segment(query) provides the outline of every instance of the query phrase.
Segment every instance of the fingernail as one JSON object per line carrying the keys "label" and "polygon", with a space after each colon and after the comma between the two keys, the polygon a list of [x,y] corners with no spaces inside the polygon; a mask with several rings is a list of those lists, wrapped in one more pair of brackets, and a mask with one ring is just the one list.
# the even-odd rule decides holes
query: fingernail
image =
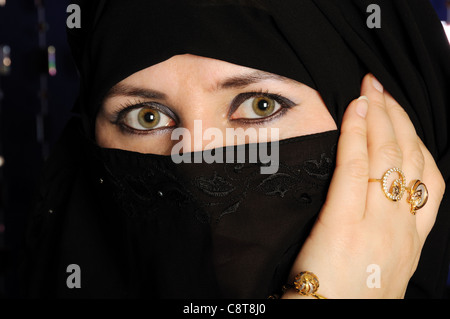
{"label": "fingernail", "polygon": [[378,90],[379,92],[383,93],[384,89],[381,83],[374,77],[372,81],[373,83],[374,88]]}
{"label": "fingernail", "polygon": [[356,113],[360,116],[365,119],[367,115],[369,103],[368,105],[369,100],[366,96],[362,96],[356,101],[358,101],[356,107]]}

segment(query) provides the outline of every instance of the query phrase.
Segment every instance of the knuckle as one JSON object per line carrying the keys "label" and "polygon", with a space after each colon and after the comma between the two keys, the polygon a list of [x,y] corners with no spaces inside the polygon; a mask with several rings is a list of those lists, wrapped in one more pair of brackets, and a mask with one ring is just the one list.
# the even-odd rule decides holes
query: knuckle
{"label": "knuckle", "polygon": [[404,118],[410,120],[409,116],[406,112],[399,104],[395,103],[394,104],[388,106],[390,112],[392,112],[394,116],[396,116]]}
{"label": "knuckle", "polygon": [[401,164],[403,160],[403,155],[401,150],[399,146],[396,142],[389,142],[391,143],[386,143],[381,146],[378,150],[378,152],[384,156],[387,161],[398,164]]}
{"label": "knuckle", "polygon": [[382,100],[372,99],[371,102],[370,106],[371,108],[376,107],[383,110],[384,112],[386,109],[386,105],[384,100]]}
{"label": "knuckle", "polygon": [[349,176],[358,180],[361,179],[368,179],[369,169],[369,164],[367,160],[360,158],[356,158],[351,160],[347,161],[346,166],[346,171],[348,175]]}
{"label": "knuckle", "polygon": [[364,125],[356,125],[353,123],[352,122],[353,125],[349,125],[349,123],[345,123],[348,125],[342,125],[341,132],[343,134],[350,134],[360,136],[366,138],[366,135],[367,131]]}
{"label": "knuckle", "polygon": [[405,155],[406,160],[412,163],[413,166],[421,171],[423,171],[425,164],[425,158],[420,148],[415,148],[407,153],[407,155]]}
{"label": "knuckle", "polygon": [[354,126],[352,129],[351,134],[355,135],[353,136],[358,136],[360,138],[366,139],[367,137],[367,132],[365,128],[360,126]]}

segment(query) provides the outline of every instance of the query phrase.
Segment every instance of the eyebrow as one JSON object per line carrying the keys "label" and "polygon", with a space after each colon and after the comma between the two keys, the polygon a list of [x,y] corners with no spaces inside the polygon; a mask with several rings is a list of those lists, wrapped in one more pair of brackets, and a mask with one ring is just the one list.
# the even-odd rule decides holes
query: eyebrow
{"label": "eyebrow", "polygon": [[118,96],[139,97],[146,99],[157,99],[162,100],[168,97],[164,93],[154,90],[143,88],[133,86],[121,83],[118,83],[109,90],[104,99],[104,100]]}
{"label": "eyebrow", "polygon": [[[248,74],[239,75],[227,78],[219,83],[214,87],[214,91],[226,89],[237,89],[246,87],[252,84],[258,83],[267,80],[273,80],[287,82],[296,82],[293,80],[279,75],[261,71],[255,71]],[[154,90],[132,86],[122,83],[118,83],[109,90],[104,99],[105,100],[119,96],[134,97],[138,97],[146,99],[154,99],[163,100],[167,98],[167,95],[161,92]]]}
{"label": "eyebrow", "polygon": [[220,82],[217,86],[217,90],[224,89],[236,89],[243,88],[252,84],[258,83],[267,80],[273,80],[287,82],[296,82],[286,77],[275,74],[261,71],[255,71],[248,74],[240,75],[231,77],[224,80]]}

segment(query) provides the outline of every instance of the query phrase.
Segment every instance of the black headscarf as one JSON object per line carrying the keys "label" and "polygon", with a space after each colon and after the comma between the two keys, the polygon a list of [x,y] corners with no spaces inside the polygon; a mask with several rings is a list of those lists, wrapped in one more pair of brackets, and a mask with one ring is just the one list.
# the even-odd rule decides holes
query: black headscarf
{"label": "black headscarf", "polygon": [[[124,267],[110,268],[84,295],[180,297],[264,297],[281,285],[324,200],[333,164],[333,148],[338,136],[332,132],[281,143],[280,150],[294,154],[295,158],[282,158],[287,169],[274,177],[247,184],[255,168],[202,166],[193,176],[185,176],[182,168],[172,166],[167,158],[122,151],[99,150],[92,141],[95,118],[104,96],[112,86],[134,73],[176,55],[188,53],[217,59],[285,76],[303,83],[318,91],[339,127],[345,110],[350,101],[359,96],[361,80],[366,73],[372,72],[408,113],[418,132],[436,160],[446,181],[450,176],[449,134],[450,76],[450,48],[438,18],[427,0],[217,0],[151,1],[87,0],[74,2],[81,6],[82,28],[68,30],[70,44],[81,76],[81,89],[76,108],[82,119],[82,131],[69,126],[46,171],[36,216],[31,228],[35,263],[40,265],[31,277],[31,292],[36,295],[42,292],[64,295],[65,275],[60,268],[68,262],[67,250],[80,250],[73,255],[82,260],[98,261],[98,265],[116,264]],[[268,265],[255,265],[238,254],[246,252],[241,242],[221,244],[215,226],[206,227],[197,225],[187,215],[210,223],[229,214],[252,209],[236,199],[215,213],[214,208],[225,203],[210,200],[236,188],[236,184],[283,198],[292,188],[309,188],[311,192],[290,192],[293,201],[301,202],[305,217],[289,219],[290,207],[284,207],[278,232],[266,238],[276,243],[268,253],[264,237],[252,236],[251,251]],[[450,205],[447,191],[435,225],[425,245],[419,266],[409,285],[407,296],[441,296],[444,290],[450,255]],[[123,197],[127,203],[121,209],[131,213],[158,201],[149,194],[170,194],[165,203],[178,203],[162,216],[139,220],[139,231],[122,214],[110,220],[111,234],[101,233],[97,229],[118,205],[106,205],[108,196]],[[163,191],[160,184],[141,193],[144,183],[135,178],[146,174],[149,178],[174,181]],[[381,28],[368,28],[367,21],[372,12],[366,12],[372,3],[380,6]],[[187,255],[196,256],[185,269],[189,280],[181,282],[191,287],[174,292],[173,286],[183,277],[182,261]],[[41,289],[39,283],[51,273],[50,268],[59,274],[54,288]],[[152,167],[145,173],[116,170],[125,159],[137,167]],[[77,145],[86,154],[96,154],[96,164],[81,156],[64,161]],[[228,225],[227,238],[247,238],[229,229],[249,220],[239,218]],[[187,210],[185,203],[195,206],[189,214],[179,215],[180,207]],[[60,207],[58,216],[47,214],[51,207]],[[96,270],[89,269],[90,282],[95,282]],[[297,231],[284,237],[279,234],[288,233],[294,222]],[[129,263],[124,253],[136,264],[130,273]],[[246,172],[243,181],[233,175],[242,171]],[[206,193],[211,197],[202,201],[193,201]],[[302,177],[293,172],[293,167],[307,174]],[[98,188],[100,179],[110,186]],[[273,216],[261,220],[260,224],[269,223]],[[152,287],[147,290],[138,282],[144,282]],[[200,203],[208,202],[212,203],[207,210]],[[36,263],[40,252],[46,258]],[[248,233],[259,233],[261,229],[250,229]],[[244,273],[239,277],[237,268],[242,267]],[[85,192],[91,182],[93,192]],[[302,149],[291,147],[300,142]],[[259,243],[263,252],[255,252]],[[78,239],[81,233],[92,234]],[[256,197],[248,201],[252,203],[260,199]],[[272,196],[272,205],[279,205]],[[158,255],[158,262],[151,261]],[[221,250],[217,253],[217,242]]]}

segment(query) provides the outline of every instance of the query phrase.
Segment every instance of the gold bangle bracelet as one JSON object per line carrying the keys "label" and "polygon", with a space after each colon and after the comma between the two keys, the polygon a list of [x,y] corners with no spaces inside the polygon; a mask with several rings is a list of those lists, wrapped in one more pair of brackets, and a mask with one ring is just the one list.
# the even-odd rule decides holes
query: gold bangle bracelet
{"label": "gold bangle bracelet", "polygon": [[[295,278],[293,284],[287,284],[283,285],[282,290],[282,294],[285,294],[288,290],[293,289],[297,292],[296,293],[302,296],[308,297],[310,296],[316,299],[328,299],[321,295],[316,293],[319,287],[319,281],[316,275],[311,272],[305,271],[299,273]],[[281,297],[277,294],[273,294],[268,297],[268,299],[278,299]]]}
{"label": "gold bangle bracelet", "polygon": [[328,299],[316,293],[319,287],[319,281],[316,275],[311,272],[305,271],[299,273],[295,278],[293,284],[283,286],[283,293],[290,289],[294,289],[299,295],[304,296],[309,296],[313,297],[317,299]]}

